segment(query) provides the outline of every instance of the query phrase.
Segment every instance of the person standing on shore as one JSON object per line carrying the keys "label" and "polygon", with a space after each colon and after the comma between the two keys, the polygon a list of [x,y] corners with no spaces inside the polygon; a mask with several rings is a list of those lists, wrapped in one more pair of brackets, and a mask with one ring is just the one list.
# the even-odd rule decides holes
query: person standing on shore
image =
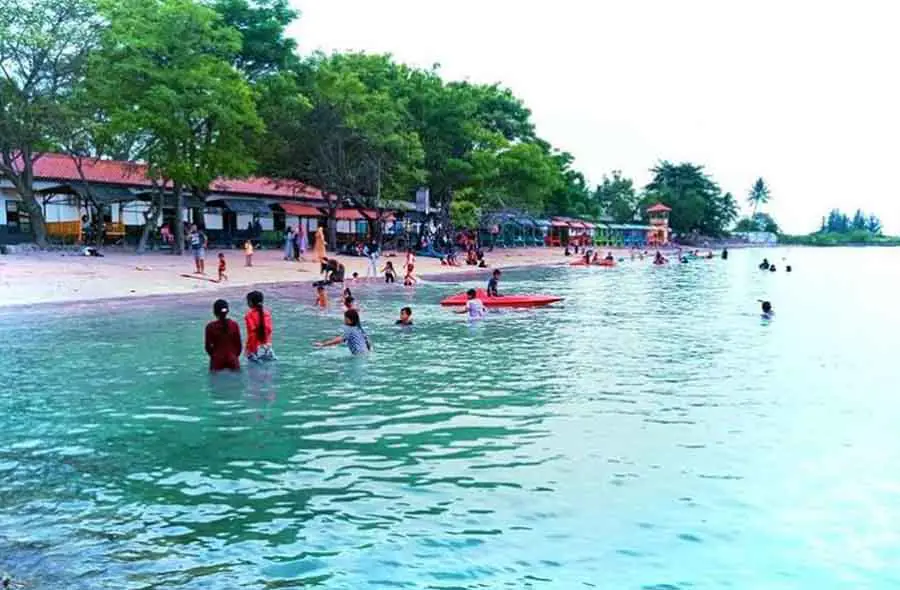
{"label": "person standing on shore", "polygon": [[205,250],[208,244],[208,240],[205,234],[201,231],[199,231],[196,225],[191,225],[188,238],[195,264],[195,274],[205,274]]}
{"label": "person standing on shore", "polygon": [[220,299],[214,302],[213,309],[214,315],[217,319],[207,324],[205,330],[205,350],[210,358],[209,369],[212,373],[226,370],[235,371],[240,370],[240,356],[242,348],[240,329],[237,323],[227,317],[229,310],[228,303],[224,300]]}
{"label": "person standing on shore", "polygon": [[314,250],[314,257],[316,262],[321,262],[326,259],[326,255],[325,240],[323,228],[319,226],[316,231],[315,238],[315,242],[313,246]]}
{"label": "person standing on shore", "polygon": [[284,233],[284,249],[283,260],[288,261],[292,259],[294,241],[295,239],[295,235],[292,227],[288,226]]}
{"label": "person standing on shore", "polygon": [[309,247],[308,234],[306,229],[302,224],[299,229],[297,238],[299,254],[298,252],[298,260],[305,260],[305,254]]}

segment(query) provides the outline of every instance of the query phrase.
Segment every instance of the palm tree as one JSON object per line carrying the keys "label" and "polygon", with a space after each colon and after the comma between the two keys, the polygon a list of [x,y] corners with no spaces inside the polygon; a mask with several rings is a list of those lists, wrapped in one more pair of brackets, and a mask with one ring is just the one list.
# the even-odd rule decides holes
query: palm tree
{"label": "palm tree", "polygon": [[768,203],[770,199],[770,195],[768,187],[763,179],[760,176],[755,182],[748,195],[748,201],[753,207],[753,214],[751,218],[755,218],[759,206]]}

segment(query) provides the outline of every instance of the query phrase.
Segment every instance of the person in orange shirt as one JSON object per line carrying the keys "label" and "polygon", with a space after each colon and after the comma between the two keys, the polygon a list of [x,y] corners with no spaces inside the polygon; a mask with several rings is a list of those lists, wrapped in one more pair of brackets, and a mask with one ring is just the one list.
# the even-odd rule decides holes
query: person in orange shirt
{"label": "person in orange shirt", "polygon": [[245,323],[247,332],[245,349],[245,353],[248,360],[254,362],[265,362],[277,360],[272,347],[272,341],[273,325],[270,311],[265,309],[263,305],[264,297],[260,291],[251,291],[247,296],[248,311],[245,316]]}
{"label": "person in orange shirt", "polygon": [[315,304],[318,308],[322,309],[326,309],[328,306],[328,300],[326,291],[324,286],[320,285],[316,287],[317,293]]}
{"label": "person in orange shirt", "polygon": [[218,281],[220,282],[227,281],[228,279],[226,272],[227,267],[225,258],[224,253],[220,252],[218,255]]}
{"label": "person in orange shirt", "polygon": [[246,240],[244,247],[246,263],[246,267],[252,267],[252,259],[254,251],[253,245],[251,240]]}

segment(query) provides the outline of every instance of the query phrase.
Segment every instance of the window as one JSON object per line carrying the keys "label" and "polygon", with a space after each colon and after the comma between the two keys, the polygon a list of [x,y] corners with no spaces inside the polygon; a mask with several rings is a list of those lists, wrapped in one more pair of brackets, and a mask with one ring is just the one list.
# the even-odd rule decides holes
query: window
{"label": "window", "polygon": [[31,233],[30,218],[21,202],[5,200],[6,210],[7,225],[9,233]]}

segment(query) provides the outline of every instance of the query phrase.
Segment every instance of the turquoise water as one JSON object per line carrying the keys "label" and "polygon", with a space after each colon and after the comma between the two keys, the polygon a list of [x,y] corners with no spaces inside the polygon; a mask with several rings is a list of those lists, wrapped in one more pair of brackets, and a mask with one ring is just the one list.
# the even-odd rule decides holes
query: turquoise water
{"label": "turquoise water", "polygon": [[[732,258],[665,267],[626,263],[615,269],[559,268],[508,272],[503,287],[509,292],[552,292],[568,297],[561,307],[493,315],[475,328],[436,304],[440,297],[469,285],[434,283],[410,291],[361,288],[356,291],[376,351],[369,360],[351,359],[345,348],[315,351],[309,343],[338,333],[339,316],[312,311],[308,285],[265,290],[275,313],[277,365],[235,377],[210,378],[200,338],[212,301],[180,298],[0,311],[0,334],[6,355],[0,378],[0,564],[31,588],[351,588],[598,588],[663,590],[721,588],[896,588],[900,581],[900,487],[896,347],[900,316],[894,293],[900,250],[796,250],[768,255],[789,255],[796,272],[768,274],[754,269],[760,252],[733,252]],[[407,302],[415,308],[416,329],[408,334],[392,326],[400,306]],[[757,298],[772,299],[779,316],[771,324],[759,321]],[[228,295],[237,309],[242,291]]]}

